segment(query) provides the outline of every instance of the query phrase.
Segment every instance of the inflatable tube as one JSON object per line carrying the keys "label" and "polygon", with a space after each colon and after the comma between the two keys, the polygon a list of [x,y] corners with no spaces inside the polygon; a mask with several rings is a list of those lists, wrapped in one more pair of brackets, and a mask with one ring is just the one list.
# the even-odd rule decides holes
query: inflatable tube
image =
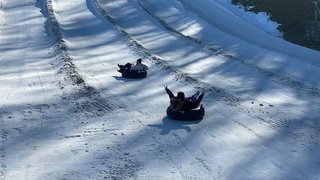
{"label": "inflatable tube", "polygon": [[187,121],[196,120],[202,120],[205,113],[205,111],[202,105],[201,105],[200,109],[196,109],[187,111],[172,111],[172,110],[169,105],[169,108],[168,106],[166,113],[167,111],[167,116],[172,119],[177,120],[183,120]]}
{"label": "inflatable tube", "polygon": [[147,75],[147,71],[143,71],[145,70],[141,71],[123,71],[122,73],[122,77],[127,78],[145,78]]}

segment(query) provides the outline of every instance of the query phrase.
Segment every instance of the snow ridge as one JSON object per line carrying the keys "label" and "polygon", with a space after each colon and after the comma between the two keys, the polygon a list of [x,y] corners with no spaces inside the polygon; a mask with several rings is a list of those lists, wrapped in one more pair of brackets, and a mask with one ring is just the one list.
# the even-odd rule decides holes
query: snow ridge
{"label": "snow ridge", "polygon": [[217,99],[225,99],[221,101],[227,102],[231,105],[232,104],[233,106],[237,106],[238,104],[239,99],[230,94],[227,93],[220,89],[209,84],[205,83],[182,72],[179,69],[172,66],[167,63],[166,60],[160,58],[154,55],[142,45],[140,44],[118,25],[114,19],[104,10],[102,6],[99,2],[99,0],[94,0],[97,8],[103,17],[104,17],[113,24],[120,33],[127,39],[127,43],[133,48],[135,52],[137,52],[142,56],[148,58],[148,59],[153,61],[156,65],[160,66],[162,69],[175,76],[175,79],[187,82],[191,85],[192,85],[196,88],[200,89],[204,89],[206,92],[210,92],[214,94],[214,97],[221,97]]}
{"label": "snow ridge", "polygon": [[[133,48],[135,52],[139,52],[140,55],[145,57],[152,61],[163,70],[173,75],[177,81],[183,81],[189,84],[195,88],[200,90],[204,88],[207,98],[209,95],[211,101],[216,101],[221,102],[227,105],[233,107],[237,107],[241,111],[245,113],[250,117],[257,118],[265,122],[269,122],[269,120],[263,118],[253,114],[255,113],[250,113],[250,108],[246,106],[241,104],[241,99],[229,93],[223,89],[214,86],[214,85],[203,82],[200,80],[192,77],[182,72],[178,69],[168,64],[165,60],[153,55],[153,54],[135,40],[124,30],[119,26],[116,22],[102,7],[98,0],[94,0],[97,8],[103,17],[104,17],[113,24],[114,24],[115,28],[127,38],[127,42]],[[267,113],[265,109],[262,112],[260,108],[261,114]],[[186,38],[192,40],[192,38],[182,36],[182,38]],[[196,44],[198,42],[195,40]]]}
{"label": "snow ridge", "polygon": [[253,70],[265,75],[271,79],[273,81],[279,84],[280,84],[291,87],[311,95],[320,97],[320,91],[318,88],[307,85],[302,82],[293,79],[287,76],[281,75],[279,75],[275,73],[256,66],[227,53],[222,49],[215,49],[211,47],[210,47],[199,39],[198,39],[194,37],[187,36],[177,30],[173,27],[171,26],[163,20],[159,18],[149,10],[142,5],[144,4],[140,2],[142,1],[138,1],[138,4],[152,17],[159,22],[164,27],[174,35],[177,37],[190,41],[196,46],[199,46],[205,52],[207,52],[211,54],[211,55],[220,56],[228,61],[231,61],[239,63],[245,67],[249,69],[253,69]]}
{"label": "snow ridge", "polygon": [[[190,76],[171,65],[165,60],[153,54],[141,44],[140,44],[124,30],[121,26],[117,24],[116,20],[104,10],[99,0],[94,0],[98,10],[103,17],[114,25],[116,29],[126,37],[128,43],[134,50],[136,52],[152,61],[163,70],[174,76],[176,80],[185,82],[197,89],[204,89],[207,97],[203,102],[220,102],[229,106],[234,107],[248,116],[261,121],[275,128],[281,125],[283,120],[276,116],[266,116],[266,114],[271,114],[275,110],[272,104],[267,105],[263,104],[259,105],[258,109],[253,109],[252,106],[253,102],[249,104],[245,102],[241,98],[234,95],[222,88],[217,87],[210,83],[210,84]],[[160,20],[160,24],[164,26],[171,33],[175,36],[189,41],[194,45],[202,48],[204,51],[213,55],[220,56],[231,62],[239,63],[248,68],[268,76],[271,80],[297,89],[308,94],[320,97],[320,93],[319,89],[305,85],[302,83],[291,79],[287,77],[282,77],[270,72],[249,64],[233,56],[226,53],[222,50],[209,48],[199,40],[182,34],[174,29],[170,27]],[[143,9],[154,18],[155,17],[142,6]]]}
{"label": "snow ridge", "polygon": [[[59,71],[59,73],[65,73],[67,82],[69,82],[75,87],[76,87],[78,92],[74,94],[75,100],[79,100],[75,112],[79,112],[84,111],[90,112],[94,115],[103,116],[107,112],[115,108],[117,106],[101,98],[101,93],[92,86],[88,86],[83,77],[79,73],[77,68],[73,62],[73,60],[70,56],[67,48],[67,44],[63,37],[63,32],[61,27],[55,15],[53,7],[52,0],[46,0],[46,9],[48,13],[48,18],[50,22],[51,27],[56,39],[56,49],[58,56],[59,61],[63,61],[63,67]],[[61,90],[65,86],[63,82],[60,82]],[[61,97],[64,99],[67,97]]]}
{"label": "snow ridge", "polygon": [[73,85],[84,86],[86,86],[85,80],[80,76],[74,64],[72,59],[69,55],[68,51],[67,50],[67,46],[65,41],[63,38],[63,33],[61,29],[60,25],[54,13],[54,11],[52,5],[52,0],[47,0],[46,2],[46,6],[49,18],[50,24],[52,28],[53,33],[55,34],[56,40],[57,53],[59,54],[59,59],[63,61],[64,63],[63,68],[59,71],[61,72],[65,70],[67,75],[67,78],[71,81]]}
{"label": "snow ridge", "polygon": [[[98,0],[94,0],[97,7],[102,16],[103,16],[114,25],[119,32],[123,34],[127,38],[128,42],[133,48],[135,52],[139,52],[143,56],[148,57],[148,59],[153,61],[157,65],[161,67],[162,69],[175,76],[175,80],[183,81],[188,83],[192,86],[199,89],[204,89],[206,92],[206,96],[210,96],[210,101],[218,101],[223,103],[229,106],[238,108],[242,112],[243,112],[249,116],[260,120],[268,124],[270,123],[270,119],[263,118],[263,114],[270,113],[265,109],[259,109],[259,113],[252,112],[251,108],[245,105],[241,104],[241,99],[229,93],[223,89],[215,87],[214,85],[203,82],[200,80],[192,77],[182,72],[178,69],[168,64],[165,60],[151,54],[152,53],[136,41],[124,30],[119,26],[116,22],[102,7]],[[192,41],[191,37],[182,36],[182,38],[186,38]],[[197,39],[193,42],[198,43]],[[176,35],[178,35],[174,32],[171,32]],[[272,107],[272,105],[269,106]],[[222,53],[217,53],[220,54]]]}
{"label": "snow ridge", "polygon": [[[283,179],[287,177],[291,179],[310,179],[318,177],[319,143],[320,129],[318,121],[318,90],[313,89],[314,84],[308,83],[309,87],[292,82],[295,76],[280,72],[264,64],[248,64],[247,59],[219,45],[226,37],[211,42],[206,39],[211,36],[193,35],[202,22],[196,18],[191,29],[183,29],[173,24],[181,17],[188,18],[178,22],[192,22],[192,12],[184,12],[182,7],[174,1],[140,0],[76,0],[72,1],[54,0],[0,0],[0,7],[2,2],[7,2],[9,7],[4,9],[4,29],[0,25],[1,38],[6,40],[1,43],[0,63],[17,71],[12,72],[2,69],[0,77],[3,106],[0,103],[0,180],[11,179],[248,179]],[[203,89],[207,92],[203,100],[206,110],[205,118],[201,121],[174,121],[166,116],[165,109],[169,103],[162,86],[166,84],[173,89],[182,89],[188,94],[196,89]],[[115,71],[117,63],[125,63],[137,57],[145,59],[150,68],[148,78],[135,80],[123,78]],[[11,60],[12,52],[6,50],[8,44],[15,48],[15,41],[20,45],[14,52],[19,52]],[[201,5],[207,3],[200,0],[188,2]],[[21,101],[20,97],[30,96],[29,100]],[[12,31],[14,39],[7,39]],[[311,67],[306,62],[301,68]],[[214,46],[220,48],[210,49],[210,42]],[[180,16],[172,16],[177,12],[181,12]],[[281,74],[293,78],[288,80]],[[246,48],[251,49],[251,43]],[[178,8],[164,8],[166,6]]]}

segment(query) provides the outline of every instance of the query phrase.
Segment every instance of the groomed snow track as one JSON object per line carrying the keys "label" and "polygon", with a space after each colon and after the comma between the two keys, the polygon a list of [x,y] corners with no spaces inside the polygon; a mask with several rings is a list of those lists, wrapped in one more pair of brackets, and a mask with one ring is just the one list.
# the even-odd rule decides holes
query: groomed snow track
{"label": "groomed snow track", "polygon": [[[300,52],[311,52],[279,40],[274,47],[269,44],[275,38],[262,34],[262,39],[267,40],[265,47],[263,42],[224,28],[238,22],[228,18],[232,15],[220,0],[207,2],[188,0],[161,1],[155,0],[26,0],[12,0],[5,10],[8,14],[2,18],[2,9],[8,1],[0,0],[0,41],[0,64],[9,70],[0,69],[0,86],[2,101],[0,107],[0,180],[13,179],[218,179],[316,179],[319,175],[319,143],[320,129],[317,112],[320,95],[319,84],[313,77],[304,74],[318,75],[319,65],[311,56],[320,56],[315,52],[306,55],[292,56]],[[166,117],[166,109],[170,101],[164,91],[163,84],[175,92],[183,89],[187,95],[203,88],[206,92],[203,102],[206,112],[203,121],[173,121]],[[125,79],[116,71],[117,65],[133,61],[139,57],[149,66],[148,77],[140,80]],[[260,61],[260,56],[243,56],[244,52],[257,52],[259,50],[269,56]],[[203,7],[216,7],[216,12],[201,12],[193,3]],[[27,14],[36,17],[19,24],[17,19]],[[211,14],[225,12],[226,21],[221,21]],[[238,19],[239,33],[247,25]],[[11,27],[17,27],[16,36],[9,36]],[[255,35],[261,33],[251,27],[246,27]],[[17,52],[12,60],[6,60],[11,52]],[[42,39],[32,41],[27,39],[34,36]],[[33,51],[32,46],[39,48],[39,55]],[[288,62],[302,66],[300,70]],[[274,50],[283,46],[289,48],[284,50]],[[19,42],[17,47],[10,46],[14,42]],[[25,67],[13,69],[14,65]],[[298,69],[295,75],[291,69]],[[180,26],[189,22],[189,26]],[[23,62],[18,60],[27,57]],[[283,61],[288,67],[282,66]],[[23,98],[28,96],[36,99]]]}

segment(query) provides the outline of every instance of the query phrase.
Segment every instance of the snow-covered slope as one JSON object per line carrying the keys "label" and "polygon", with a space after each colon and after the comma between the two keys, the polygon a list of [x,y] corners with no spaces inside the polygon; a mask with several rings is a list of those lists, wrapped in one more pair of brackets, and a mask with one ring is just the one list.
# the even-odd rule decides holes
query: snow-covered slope
{"label": "snow-covered slope", "polygon": [[[0,0],[0,98],[0,179],[285,179],[319,179],[319,108],[320,85],[318,79],[320,73],[319,52],[291,44],[267,33],[236,15],[229,1],[225,0],[207,1],[191,0],[32,0]],[[184,91],[189,95],[203,88],[206,92],[203,102],[206,112],[204,120],[191,122],[175,121],[167,118],[165,111],[170,101],[163,89],[166,84],[173,92]],[[148,77],[140,80],[123,79],[116,70],[118,64],[133,62],[139,57],[149,66]]]}

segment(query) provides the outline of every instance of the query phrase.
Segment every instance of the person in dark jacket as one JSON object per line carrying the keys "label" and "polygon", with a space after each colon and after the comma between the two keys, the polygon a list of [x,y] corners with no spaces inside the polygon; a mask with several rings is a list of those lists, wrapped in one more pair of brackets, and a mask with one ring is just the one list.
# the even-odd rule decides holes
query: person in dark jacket
{"label": "person in dark jacket", "polygon": [[165,86],[165,90],[167,93],[170,99],[170,108],[174,111],[186,111],[191,110],[197,108],[202,100],[204,95],[204,90],[200,95],[200,92],[195,93],[193,96],[186,98],[184,93],[180,91],[180,92],[177,93],[177,96],[175,96],[167,86]]}

